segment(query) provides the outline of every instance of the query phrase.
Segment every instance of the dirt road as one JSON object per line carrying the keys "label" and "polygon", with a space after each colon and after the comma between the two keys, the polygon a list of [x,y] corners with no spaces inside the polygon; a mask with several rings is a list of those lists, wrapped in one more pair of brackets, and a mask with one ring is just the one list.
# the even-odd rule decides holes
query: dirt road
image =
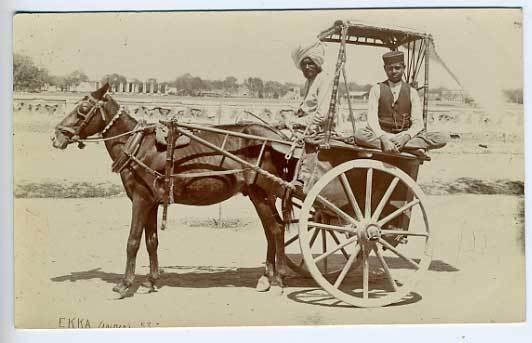
{"label": "dirt road", "polygon": [[[188,207],[176,205],[171,207],[169,229],[160,233],[159,259],[163,273],[159,292],[145,295],[141,286],[133,297],[121,300],[110,290],[123,274],[130,214],[129,199],[121,197],[108,199],[15,199],[15,228],[16,251],[15,262],[16,327],[34,328],[131,326],[305,325],[328,324],[382,323],[506,322],[524,320],[525,311],[522,206],[522,199],[514,196],[461,195],[429,197],[430,218],[435,241],[433,264],[411,299],[395,306],[372,309],[362,309],[320,300],[327,297],[312,280],[299,277],[291,278],[286,292],[257,293],[254,289],[265,255],[265,240],[257,218],[246,198],[235,198],[223,204],[225,222],[236,224],[228,228],[213,228],[211,219],[217,217],[217,207]],[[137,273],[139,282],[147,272],[148,257],[142,244],[137,261]]]}

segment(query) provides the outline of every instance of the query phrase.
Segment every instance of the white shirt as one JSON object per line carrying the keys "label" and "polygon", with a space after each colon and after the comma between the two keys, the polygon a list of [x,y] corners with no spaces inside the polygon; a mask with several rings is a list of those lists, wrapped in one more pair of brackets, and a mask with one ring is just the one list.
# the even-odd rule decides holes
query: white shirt
{"label": "white shirt", "polygon": [[329,74],[323,71],[322,71],[312,80],[307,80],[305,84],[304,93],[305,95],[303,100],[299,107],[306,115],[296,119],[296,122],[306,126],[309,123],[314,126],[321,126],[327,121],[333,86],[333,81]]}
{"label": "white shirt", "polygon": [[[383,130],[380,126],[378,118],[378,113],[380,93],[380,85],[376,84],[371,89],[369,95],[367,119],[368,125],[379,138],[384,135],[394,135]],[[420,98],[416,90],[411,88],[410,94],[411,108],[411,128],[400,133],[403,134],[407,134],[411,137],[415,136],[424,129],[424,125],[422,115],[422,110]],[[398,98],[401,87],[401,82],[394,83],[388,80],[388,83],[395,102]]]}

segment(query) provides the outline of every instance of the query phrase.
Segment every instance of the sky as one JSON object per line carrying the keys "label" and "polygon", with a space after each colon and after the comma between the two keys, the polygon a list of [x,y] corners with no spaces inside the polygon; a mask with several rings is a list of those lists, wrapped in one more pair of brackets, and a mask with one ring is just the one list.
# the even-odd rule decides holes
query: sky
{"label": "sky", "polygon": [[[348,19],[375,25],[404,27],[433,34],[437,52],[458,77],[468,92],[488,100],[501,89],[523,87],[521,9],[397,9],[391,10],[256,11],[246,12],[134,12],[58,14],[19,14],[14,17],[14,51],[31,56],[37,64],[47,68],[53,75],[63,75],[77,69],[84,71],[93,80],[99,80],[104,74],[117,73],[140,79],[155,78],[161,81],[168,81],[187,72],[205,79],[223,79],[230,74],[240,80],[251,76],[284,82],[303,83],[303,77],[295,67],[289,54],[297,44],[311,42],[319,32],[329,27],[338,19]],[[357,46],[349,48],[347,69],[349,80],[362,84],[379,82],[385,77],[380,56],[387,50]],[[431,63],[431,87],[444,86],[454,88],[459,87],[438,64]],[[328,43],[326,67],[334,68],[338,45]]]}

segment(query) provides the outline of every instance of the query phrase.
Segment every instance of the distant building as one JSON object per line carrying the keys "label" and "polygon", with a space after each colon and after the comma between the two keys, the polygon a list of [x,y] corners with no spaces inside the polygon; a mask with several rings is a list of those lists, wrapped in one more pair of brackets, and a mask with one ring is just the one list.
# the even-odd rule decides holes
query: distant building
{"label": "distant building", "polygon": [[[368,99],[369,91],[350,91],[348,96],[351,101],[362,102],[366,102]],[[347,95],[343,95],[343,100],[347,101]]]}
{"label": "distant building", "polygon": [[177,95],[178,91],[176,87],[172,86],[167,86],[165,90],[165,93],[169,95]]}
{"label": "distant building", "polygon": [[461,104],[465,103],[466,98],[466,94],[461,90],[438,89],[434,90],[429,90],[429,100],[434,101],[438,101],[442,102],[451,103]]}

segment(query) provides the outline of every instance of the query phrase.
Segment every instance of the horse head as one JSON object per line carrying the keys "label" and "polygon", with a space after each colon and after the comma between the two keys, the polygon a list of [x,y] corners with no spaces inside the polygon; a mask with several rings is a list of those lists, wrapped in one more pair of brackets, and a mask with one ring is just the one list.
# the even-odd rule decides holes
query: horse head
{"label": "horse head", "polygon": [[81,99],[73,110],[56,126],[52,138],[53,147],[60,149],[65,149],[69,144],[74,143],[100,132],[104,129],[108,121],[118,112],[119,106],[110,96],[106,94],[110,86],[107,82],[102,87]]}

